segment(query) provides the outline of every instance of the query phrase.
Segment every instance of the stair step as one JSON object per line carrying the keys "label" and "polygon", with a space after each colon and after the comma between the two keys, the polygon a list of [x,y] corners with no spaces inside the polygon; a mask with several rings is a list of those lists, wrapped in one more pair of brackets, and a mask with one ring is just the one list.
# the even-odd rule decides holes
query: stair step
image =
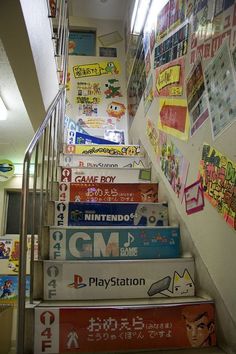
{"label": "stair step", "polygon": [[91,135],[76,131],[70,130],[69,130],[67,134],[66,141],[67,139],[67,144],[74,144],[72,145],[81,144],[85,144],[89,145],[93,144],[110,145],[119,145],[119,143],[117,142],[111,141]]}
{"label": "stair step", "polygon": [[[162,305],[153,303],[151,306],[139,305],[138,307],[132,306],[109,306],[99,307],[95,306],[77,307],[65,307],[61,305],[48,307],[44,304],[35,308],[35,354],[47,353],[80,352],[90,352],[94,353],[106,351],[113,354],[120,351],[126,352],[132,350],[137,354],[140,350],[154,350],[150,353],[157,352],[157,349],[173,349],[190,348],[200,346],[204,340],[204,346],[213,346],[217,343],[214,329],[215,315],[214,302],[201,299],[200,301],[192,298],[192,302],[182,302]],[[204,337],[199,339],[193,338],[193,331],[201,323],[201,333],[204,328]],[[204,348],[198,349],[200,353],[204,353]],[[192,353],[189,349],[186,353]],[[166,351],[166,353],[171,353],[171,351]]]}
{"label": "stair step", "polygon": [[176,258],[180,256],[180,232],[178,227],[168,226],[164,227],[131,227],[127,228],[107,227],[67,227],[50,227],[50,260],[77,260],[86,259],[90,260],[113,259],[135,259],[168,258]]}
{"label": "stair step", "polygon": [[126,184],[137,183],[144,183],[151,180],[151,169],[107,169],[85,168],[61,168],[60,175],[60,181],[63,182],[91,183],[122,183]]}
{"label": "stair step", "polygon": [[104,156],[131,156],[144,157],[145,153],[144,152],[140,147],[139,145],[72,145],[64,144],[63,149],[64,154],[65,153],[78,154],[89,156],[87,155]]}
{"label": "stair step", "polygon": [[168,205],[166,202],[160,203],[101,203],[67,202],[55,202],[54,223],[55,226],[168,226]]}
{"label": "stair step", "polygon": [[138,169],[143,168],[149,168],[150,164],[145,157],[129,156],[118,157],[112,156],[90,156],[84,155],[68,154],[60,154],[60,166],[64,167],[68,167],[91,168],[136,168]]}
{"label": "stair step", "polygon": [[44,261],[44,300],[68,300],[111,299],[161,297],[177,297],[194,296],[195,292],[194,277],[194,261],[192,257],[186,258],[164,259],[140,260],[126,260],[120,261],[116,260],[108,261],[69,261],[65,262],[61,261]]}
{"label": "stair step", "polygon": [[[130,184],[126,183],[74,183],[61,182],[59,185],[59,201],[100,202],[158,202],[158,183],[134,183]],[[103,177],[106,179],[108,178],[104,176],[101,176],[101,180]],[[82,174],[80,179],[80,180],[84,178]],[[111,176],[107,177],[111,179]]]}

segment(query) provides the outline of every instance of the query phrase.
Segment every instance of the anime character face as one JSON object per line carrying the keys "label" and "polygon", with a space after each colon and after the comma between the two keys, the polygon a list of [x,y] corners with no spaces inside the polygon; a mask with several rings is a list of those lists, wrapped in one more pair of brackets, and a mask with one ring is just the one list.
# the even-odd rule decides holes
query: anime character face
{"label": "anime character face", "polygon": [[153,190],[153,188],[144,188],[140,187],[142,202],[157,202],[158,200],[158,194],[156,190]]}
{"label": "anime character face", "polygon": [[113,101],[108,105],[107,110],[108,115],[115,118],[119,121],[121,117],[125,114],[125,111],[126,109],[124,104],[116,102]]}
{"label": "anime character face", "polygon": [[213,321],[210,321],[208,316],[206,312],[204,313],[200,313],[197,317],[193,318],[189,317],[185,317],[187,334],[188,339],[192,347],[200,347],[209,346],[211,343],[211,336],[214,332],[214,325]]}

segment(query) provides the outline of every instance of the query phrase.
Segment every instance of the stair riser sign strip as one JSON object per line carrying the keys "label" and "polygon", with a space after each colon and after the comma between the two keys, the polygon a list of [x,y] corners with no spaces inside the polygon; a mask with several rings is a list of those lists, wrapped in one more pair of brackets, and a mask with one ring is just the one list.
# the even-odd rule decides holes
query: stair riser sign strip
{"label": "stair riser sign strip", "polygon": [[149,202],[153,203],[158,201],[158,183],[144,183],[140,184],[136,183],[130,184],[125,183],[121,184],[113,183],[69,183],[61,182],[59,185],[59,201],[84,202]]}
{"label": "stair riser sign strip", "polygon": [[130,170],[124,169],[94,169],[86,168],[88,169],[72,168],[61,168],[60,179],[61,182],[65,182],[88,183],[130,183],[128,184],[135,183],[144,183],[151,180],[151,169],[128,169]]}
{"label": "stair riser sign strip", "polygon": [[55,226],[168,226],[168,207],[167,203],[96,203],[74,202],[55,202]]}
{"label": "stair riser sign strip", "polygon": [[65,144],[63,148],[63,152],[65,153],[78,154],[89,156],[93,155],[98,156],[131,156],[144,157],[144,153],[145,152],[141,151],[140,146],[136,145],[71,145]]}
{"label": "stair riser sign strip", "polygon": [[68,131],[67,140],[67,144],[74,144],[72,145],[81,144],[86,144],[90,145],[92,144],[111,145],[119,145],[119,143],[111,141],[101,138],[87,134],[86,134],[79,132],[75,132],[70,130]]}
{"label": "stair riser sign strip", "polygon": [[91,168],[136,168],[134,169],[150,168],[149,164],[145,158],[138,157],[134,156],[119,157],[107,156],[84,156],[72,154],[60,154],[60,165],[64,167],[68,167]]}
{"label": "stair riser sign strip", "polygon": [[119,351],[124,351],[135,350],[135,352],[144,349],[167,349],[196,348],[214,346],[216,345],[215,324],[215,309],[213,303],[199,303],[183,304],[141,308],[49,308],[36,308],[35,313],[35,354],[56,353],[88,352],[93,353],[104,351],[112,353]]}
{"label": "stair riser sign strip", "polygon": [[130,261],[69,261],[65,262],[59,261],[44,261],[44,300],[75,300],[110,299],[148,298],[159,297],[194,296],[195,291],[194,280],[194,262],[192,258],[178,258],[174,259],[143,260],[141,261],[134,260]]}
{"label": "stair riser sign strip", "polygon": [[135,228],[87,228],[70,229],[62,228],[50,228],[50,260],[77,260],[86,259],[91,260],[95,259],[99,260],[126,259],[139,259],[176,258],[180,256],[180,233],[178,227]]}

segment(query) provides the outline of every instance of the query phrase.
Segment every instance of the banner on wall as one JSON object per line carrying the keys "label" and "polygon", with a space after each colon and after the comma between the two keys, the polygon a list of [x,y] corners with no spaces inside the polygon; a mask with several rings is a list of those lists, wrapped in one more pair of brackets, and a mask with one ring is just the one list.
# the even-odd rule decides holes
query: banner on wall
{"label": "banner on wall", "polygon": [[105,61],[97,63],[89,64],[85,64],[73,66],[73,70],[74,76],[77,79],[85,77],[91,77],[105,75],[117,75],[121,73],[120,61],[116,60],[112,60],[110,61]]}
{"label": "banner on wall", "polygon": [[182,58],[162,66],[161,67],[156,69],[156,92],[157,96],[181,96],[183,95],[184,85],[184,74],[185,60]]}
{"label": "banner on wall", "polygon": [[160,109],[158,123],[158,129],[159,129],[182,140],[186,141],[188,140],[189,126],[189,122],[187,106],[187,101],[184,99],[180,99],[160,98]]}
{"label": "banner on wall", "polygon": [[236,193],[235,189],[236,179],[236,164],[218,151],[212,147],[208,144],[204,144],[202,152],[202,158],[200,162],[200,168],[199,166],[200,175],[205,196],[208,200],[217,210],[223,217],[226,222],[233,228],[236,229]]}

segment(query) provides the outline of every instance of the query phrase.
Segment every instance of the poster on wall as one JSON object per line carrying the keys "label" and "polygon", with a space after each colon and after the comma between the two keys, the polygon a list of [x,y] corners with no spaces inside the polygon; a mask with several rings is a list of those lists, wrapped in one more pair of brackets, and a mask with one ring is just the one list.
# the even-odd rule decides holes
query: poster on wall
{"label": "poster on wall", "polygon": [[189,29],[189,25],[188,23],[183,26],[175,33],[169,37],[160,44],[155,47],[154,56],[154,68],[161,66],[170,62],[187,54],[188,47]]}
{"label": "poster on wall", "polygon": [[145,116],[148,111],[152,103],[154,97],[153,88],[153,75],[151,74],[148,81],[147,85],[144,91],[144,108]]}
{"label": "poster on wall", "polygon": [[209,115],[204,79],[203,72],[202,64],[200,59],[194,66],[188,77],[186,81],[186,92],[190,122],[190,134],[191,136],[196,133],[196,132],[202,125],[205,122]]}
{"label": "poster on wall", "polygon": [[105,61],[97,63],[87,64],[77,65],[73,66],[73,68],[74,78],[77,79],[87,77],[91,77],[105,75],[117,75],[121,73],[120,61],[116,60],[112,60],[110,61]]}
{"label": "poster on wall", "polygon": [[101,84],[98,82],[92,82],[81,81],[77,82],[77,90],[76,103],[83,104],[97,104],[101,103],[102,94],[101,89]]}
{"label": "poster on wall", "polygon": [[159,129],[182,140],[186,141],[188,140],[189,122],[187,106],[187,103],[185,99],[180,99],[160,98],[160,107],[158,123],[158,129]]}
{"label": "poster on wall", "polygon": [[165,133],[155,128],[155,127],[152,121],[148,118],[146,128],[146,133],[150,143],[152,146],[157,157],[159,158],[160,156],[161,151],[161,147],[165,141],[166,141],[167,137]]}
{"label": "poster on wall", "polygon": [[235,189],[236,173],[236,164],[214,148],[208,144],[204,144],[203,147],[199,170],[200,170],[200,175],[205,196],[208,200],[216,209],[223,217],[226,222],[233,228],[236,230],[236,193]]}
{"label": "poster on wall", "polygon": [[[18,286],[18,275],[0,275],[0,306],[5,305],[17,306],[18,292],[19,291]],[[26,282],[25,287],[26,285],[26,290],[25,295],[26,299],[29,299],[30,291],[30,276],[26,275]]]}
{"label": "poster on wall", "polygon": [[[236,6],[235,2],[231,0],[223,1],[215,0],[215,16],[211,7],[208,9],[209,4],[214,4],[214,1],[197,1],[198,5],[195,9],[195,13],[194,28],[199,28],[199,31],[192,30],[194,31],[191,35],[191,45],[190,64],[194,64],[194,63],[198,58],[199,54],[205,62],[215,56],[215,54],[219,48],[220,48],[226,38],[229,44],[231,49],[236,46],[236,19],[235,21]],[[205,11],[205,16],[198,18],[198,13],[200,13],[202,6]],[[201,25],[202,21],[204,21],[205,25]],[[210,16],[209,16],[208,12],[210,12]],[[213,18],[210,21],[209,18]],[[204,19],[208,19],[207,21]]]}
{"label": "poster on wall", "polygon": [[171,142],[170,144],[166,143],[162,145],[161,153],[160,158],[160,165],[163,172],[168,181],[176,195],[180,200],[182,202],[184,194],[184,190],[189,166],[189,162],[185,158],[179,149]]}
{"label": "poster on wall", "polygon": [[185,61],[183,57],[179,59],[171,62],[156,69],[156,95],[159,96],[181,96],[183,95],[184,83],[184,73]]}
{"label": "poster on wall", "polygon": [[215,139],[236,120],[236,79],[230,50],[227,42],[225,41],[215,56],[208,65],[205,70],[205,74],[206,88],[208,96],[208,101],[209,105],[213,139]]}
{"label": "poster on wall", "polygon": [[88,116],[86,117],[79,117],[77,124],[81,127],[86,129],[87,128],[92,128],[96,129],[98,128],[102,129],[111,128],[115,128],[116,126],[116,124],[115,119],[104,117],[98,117]]}

